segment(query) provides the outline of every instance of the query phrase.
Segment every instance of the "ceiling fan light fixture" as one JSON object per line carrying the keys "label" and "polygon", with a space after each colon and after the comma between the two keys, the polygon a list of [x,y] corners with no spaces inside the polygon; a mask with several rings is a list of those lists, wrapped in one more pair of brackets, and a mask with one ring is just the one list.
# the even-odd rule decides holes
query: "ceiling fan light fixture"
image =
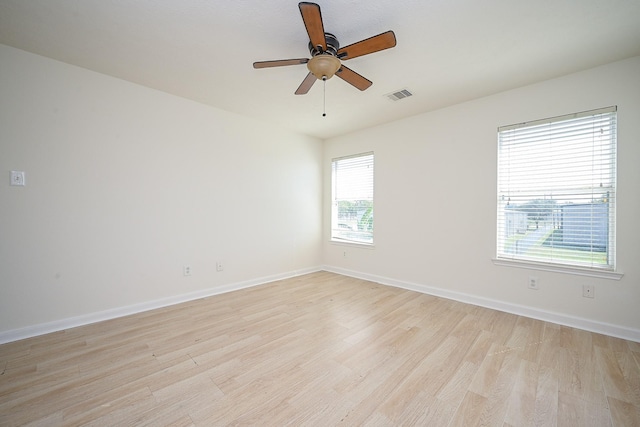
{"label": "ceiling fan light fixture", "polygon": [[335,35],[325,32],[319,4],[308,2],[300,2],[298,5],[309,40],[308,47],[311,59],[300,58],[254,62],[253,67],[257,69],[302,64],[307,64],[309,72],[295,92],[296,96],[307,94],[316,80],[326,81],[335,75],[362,92],[371,86],[372,82],[341,63],[343,61],[377,52],[397,46],[394,31],[388,31],[341,48]]}
{"label": "ceiling fan light fixture", "polygon": [[329,79],[334,76],[336,72],[340,69],[341,63],[339,59],[329,54],[323,54],[312,57],[307,64],[308,69],[314,76],[320,80]]}

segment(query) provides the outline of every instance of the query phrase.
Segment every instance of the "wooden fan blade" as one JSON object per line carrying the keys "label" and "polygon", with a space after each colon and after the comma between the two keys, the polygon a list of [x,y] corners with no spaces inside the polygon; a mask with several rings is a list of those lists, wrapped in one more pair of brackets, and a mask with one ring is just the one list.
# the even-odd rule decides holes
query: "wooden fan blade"
{"label": "wooden fan blade", "polygon": [[294,94],[299,95],[307,94],[317,79],[312,73],[308,73],[308,74],[302,82]]}
{"label": "wooden fan blade", "polygon": [[370,87],[373,83],[359,74],[355,72],[346,66],[342,65],[341,67],[335,75],[362,91],[363,91]]}
{"label": "wooden fan blade", "polygon": [[396,46],[396,39],[393,31],[387,31],[387,32],[380,34],[342,48],[338,50],[338,57],[342,60],[346,60],[376,52]]}
{"label": "wooden fan blade", "polygon": [[313,46],[316,47],[320,46],[324,52],[327,48],[324,28],[319,4],[307,2],[300,2],[299,7],[302,17],[305,26],[310,40]]}
{"label": "wooden fan blade", "polygon": [[298,59],[275,60],[269,61],[261,61],[253,63],[253,67],[256,69],[284,66],[294,65],[305,64],[310,60],[306,58],[300,58]]}

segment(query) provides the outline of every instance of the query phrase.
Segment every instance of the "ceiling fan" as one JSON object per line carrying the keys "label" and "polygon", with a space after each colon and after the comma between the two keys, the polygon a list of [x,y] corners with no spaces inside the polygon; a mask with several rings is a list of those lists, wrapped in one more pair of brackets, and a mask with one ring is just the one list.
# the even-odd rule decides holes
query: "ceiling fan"
{"label": "ceiling fan", "polygon": [[344,65],[341,62],[357,57],[394,47],[396,43],[394,31],[388,31],[341,48],[337,39],[333,34],[325,32],[319,4],[307,2],[299,2],[299,8],[310,40],[309,47],[311,58],[305,58],[265,61],[254,62],[253,67],[257,69],[292,65],[307,64],[309,72],[296,91],[296,95],[307,94],[317,79],[326,81],[335,75],[362,91],[370,87],[372,82]]}

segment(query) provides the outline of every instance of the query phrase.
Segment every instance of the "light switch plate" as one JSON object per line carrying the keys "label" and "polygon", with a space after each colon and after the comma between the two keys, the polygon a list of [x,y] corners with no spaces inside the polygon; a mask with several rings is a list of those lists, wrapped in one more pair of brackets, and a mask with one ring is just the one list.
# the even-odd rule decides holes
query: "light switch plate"
{"label": "light switch plate", "polygon": [[23,171],[11,171],[11,178],[10,185],[15,186],[25,186],[25,172]]}

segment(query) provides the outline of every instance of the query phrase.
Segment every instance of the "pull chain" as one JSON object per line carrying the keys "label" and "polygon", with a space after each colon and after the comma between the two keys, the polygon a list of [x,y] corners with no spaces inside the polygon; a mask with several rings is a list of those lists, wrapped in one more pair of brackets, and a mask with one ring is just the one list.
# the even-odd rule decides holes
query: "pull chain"
{"label": "pull chain", "polygon": [[323,112],[322,116],[325,117],[326,117],[326,85],[327,77],[325,76],[324,75],[322,79],[323,81]]}

